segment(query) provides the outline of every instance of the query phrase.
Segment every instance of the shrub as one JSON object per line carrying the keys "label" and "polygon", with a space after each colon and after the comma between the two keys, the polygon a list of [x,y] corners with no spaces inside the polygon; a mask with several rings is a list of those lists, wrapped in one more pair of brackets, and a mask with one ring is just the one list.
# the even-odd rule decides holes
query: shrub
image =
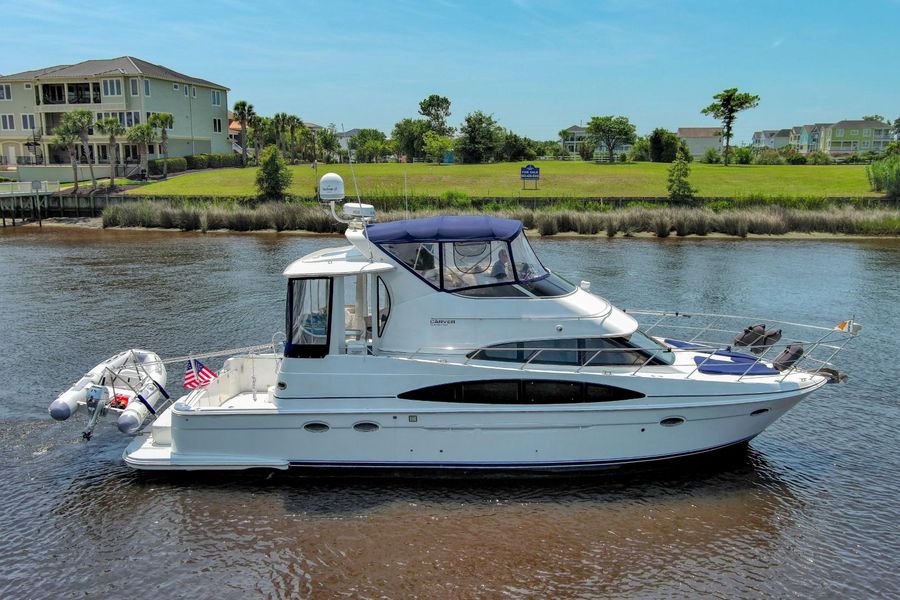
{"label": "shrub", "polygon": [[261,165],[256,175],[256,185],[261,196],[269,198],[281,198],[292,180],[292,175],[276,146],[269,146],[263,150],[260,160]]}
{"label": "shrub", "polygon": [[216,154],[208,154],[204,155],[207,160],[208,168],[217,168],[221,167],[221,162],[220,155]]}
{"label": "shrub", "polygon": [[537,216],[535,220],[537,228],[541,236],[550,235],[554,235],[559,232],[559,228],[557,220],[554,215],[546,214],[542,214]]}
{"label": "shrub", "polygon": [[787,163],[791,165],[803,165],[807,164],[807,159],[805,155],[799,154],[791,154],[786,157]]}
{"label": "shrub", "polygon": [[900,156],[895,155],[872,163],[866,166],[866,172],[872,191],[884,192],[888,198],[896,200],[900,197]]}
{"label": "shrub", "polygon": [[807,164],[814,165],[827,165],[832,164],[832,157],[828,154],[824,152],[820,151],[816,151],[806,155]]}
{"label": "shrub", "polygon": [[163,171],[163,163],[168,163],[168,173],[184,172],[187,168],[187,163],[184,157],[174,157],[167,159],[156,159],[148,161],[149,173],[151,175],[160,175]]}
{"label": "shrub", "polygon": [[752,150],[748,147],[740,147],[732,149],[732,153],[733,161],[736,164],[748,165],[751,164],[753,156]]}
{"label": "shrub", "polygon": [[719,164],[721,161],[721,152],[717,148],[711,147],[706,149],[701,158],[701,162],[709,164]]}
{"label": "shrub", "polygon": [[200,154],[202,155],[194,155],[185,157],[188,169],[195,170],[200,169],[204,169],[208,168],[208,161],[206,155]]}
{"label": "shrub", "polygon": [[770,148],[766,148],[757,152],[753,159],[753,164],[764,165],[781,165],[785,164],[785,159],[777,150]]}

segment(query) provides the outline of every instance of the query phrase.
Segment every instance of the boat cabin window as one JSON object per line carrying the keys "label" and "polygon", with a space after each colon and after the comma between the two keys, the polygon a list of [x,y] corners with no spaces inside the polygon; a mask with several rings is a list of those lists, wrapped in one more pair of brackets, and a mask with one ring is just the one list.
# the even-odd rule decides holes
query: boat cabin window
{"label": "boat cabin window", "polygon": [[385,327],[390,316],[391,304],[391,299],[389,291],[382,278],[378,276],[377,281],[377,288],[378,324],[377,328],[378,336],[382,338]]}
{"label": "boat cabin window", "polygon": [[508,243],[500,241],[475,241],[473,242],[456,242],[443,244],[443,263],[442,267],[443,289],[448,290],[506,283],[515,281],[515,274],[511,260]]}
{"label": "boat cabin window", "polygon": [[438,243],[394,243],[384,245],[384,249],[400,262],[434,287],[439,287],[440,281],[438,253]]}
{"label": "boat cabin window", "polygon": [[398,398],[422,401],[487,404],[514,404],[537,405],[588,403],[626,400],[645,397],[643,393],[619,387],[574,381],[516,379],[512,380],[483,380],[448,383],[411,390],[398,394]]}
{"label": "boat cabin window", "polygon": [[510,362],[580,366],[631,366],[673,364],[675,354],[651,338],[638,331],[628,337],[539,340],[507,343],[495,345],[469,353],[467,357],[471,359]]}
{"label": "boat cabin window", "polygon": [[311,358],[322,358],[328,354],[330,333],[330,321],[329,316],[332,299],[332,283],[330,278],[304,278],[289,280],[287,304],[287,329],[289,335],[285,348],[285,355],[290,357]]}

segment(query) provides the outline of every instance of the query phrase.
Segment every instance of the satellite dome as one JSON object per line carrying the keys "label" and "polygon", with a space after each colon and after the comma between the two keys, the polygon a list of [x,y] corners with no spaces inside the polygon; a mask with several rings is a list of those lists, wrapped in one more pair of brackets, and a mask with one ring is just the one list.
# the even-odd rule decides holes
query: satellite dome
{"label": "satellite dome", "polygon": [[330,202],[343,200],[345,196],[343,179],[337,173],[327,173],[320,178],[319,187],[319,197],[321,201]]}

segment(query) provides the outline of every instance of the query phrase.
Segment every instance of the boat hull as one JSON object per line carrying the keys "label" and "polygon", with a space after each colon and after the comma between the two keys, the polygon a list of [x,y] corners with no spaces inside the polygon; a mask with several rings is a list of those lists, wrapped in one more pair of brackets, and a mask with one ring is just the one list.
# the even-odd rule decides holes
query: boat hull
{"label": "boat hull", "polygon": [[802,390],[750,397],[684,399],[677,404],[654,404],[650,398],[638,404],[619,406],[597,404],[546,407],[442,406],[421,402],[391,407],[388,402],[368,409],[222,411],[218,413],[172,412],[170,438],[151,433],[137,437],[124,452],[124,460],[132,468],[154,470],[222,470],[259,468],[288,469],[441,470],[546,472],[589,470],[682,457],[721,449],[751,440],[809,394],[818,385]]}

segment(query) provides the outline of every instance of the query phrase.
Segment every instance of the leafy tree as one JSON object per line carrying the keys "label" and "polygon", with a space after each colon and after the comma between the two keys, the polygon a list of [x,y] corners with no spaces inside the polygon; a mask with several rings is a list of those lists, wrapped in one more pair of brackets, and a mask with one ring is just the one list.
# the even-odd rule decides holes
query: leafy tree
{"label": "leafy tree", "polygon": [[668,176],[668,188],[669,199],[674,202],[686,202],[693,199],[696,191],[690,184],[688,180],[690,169],[688,163],[681,158],[676,158],[669,169]]}
{"label": "leafy tree", "polygon": [[722,156],[720,152],[717,148],[711,147],[706,149],[703,155],[702,154],[701,162],[709,164],[718,164],[722,161]]}
{"label": "leafy tree", "polygon": [[119,148],[117,142],[117,137],[125,134],[126,130],[117,117],[107,117],[95,123],[95,127],[99,133],[109,136],[108,147],[108,153],[110,168],[110,178],[109,187],[113,188],[115,179],[115,170],[120,161],[120,157]]}
{"label": "leafy tree", "polygon": [[478,110],[467,115],[460,129],[460,135],[457,141],[457,149],[463,163],[478,163],[487,162],[495,156],[502,139],[502,130],[492,116]]}
{"label": "leafy tree", "polygon": [[77,147],[80,140],[80,133],[78,129],[74,127],[72,123],[67,120],[64,115],[60,123],[54,130],[54,136],[52,142],[55,145],[65,147],[69,155],[71,165],[73,169],[74,193],[77,194],[79,186],[79,181],[77,165]]}
{"label": "leafy tree", "polygon": [[898,117],[898,118],[894,120],[892,129],[895,137],[898,140],[900,140],[900,117]]}
{"label": "leafy tree", "polygon": [[[284,125],[290,136],[290,145],[291,163],[297,163],[297,152],[298,146],[297,131],[302,128],[306,129],[302,120],[298,117],[294,115],[286,115],[284,121]],[[315,137],[313,143],[313,152],[314,160],[316,155],[315,148]]]}
{"label": "leafy tree", "polygon": [[886,122],[886,119],[881,115],[874,114],[872,115],[866,115],[862,117],[862,120],[867,121],[871,121]]}
{"label": "leafy tree", "polygon": [[597,146],[596,142],[589,137],[586,137],[576,144],[577,154],[585,161],[589,161],[593,159]]}
{"label": "leafy tree", "polygon": [[168,138],[167,129],[173,127],[174,119],[173,115],[169,113],[154,113],[149,120],[149,124],[154,128],[160,129],[160,149],[164,157],[163,166],[163,179],[167,179],[168,161]]}
{"label": "leafy tree", "polygon": [[677,153],[678,157],[686,161],[684,162],[691,163],[693,160],[693,156],[685,140],[679,138],[679,147]]}
{"label": "leafy tree", "polygon": [[368,162],[373,160],[377,161],[382,156],[387,154],[385,146],[386,138],[385,134],[377,129],[368,128],[359,130],[357,134],[349,139],[348,146],[355,153],[357,162]]}
{"label": "leafy tree", "polygon": [[428,152],[425,149],[425,134],[431,132],[438,136],[445,135],[432,129],[428,120],[405,118],[396,123],[391,134],[392,139],[396,142],[399,153],[405,155],[409,158],[420,158]]}
{"label": "leafy tree", "polygon": [[318,141],[323,153],[323,158],[326,162],[330,162],[336,154],[340,147],[335,126],[332,122],[328,127],[324,128],[318,132]]}
{"label": "leafy tree", "polygon": [[651,161],[650,144],[648,137],[638,137],[633,144],[631,149],[629,152],[629,159],[632,161]]}
{"label": "leafy tree", "polygon": [[733,125],[738,112],[755,107],[759,104],[759,96],[743,92],[739,92],[737,88],[729,88],[714,96],[715,101],[701,111],[703,114],[712,116],[716,119],[722,121],[723,127],[723,136],[725,140],[724,165],[727,167],[730,153],[730,142],[733,135]]}
{"label": "leafy tree", "polygon": [[675,133],[663,128],[656,128],[649,137],[649,146],[650,160],[654,162],[670,163],[675,160],[681,140]]}
{"label": "leafy tree", "polygon": [[153,127],[148,123],[134,125],[127,130],[126,137],[130,143],[138,145],[140,154],[141,166],[142,170],[147,174],[149,170],[148,163],[148,146],[156,142],[156,137]]}
{"label": "leafy tree", "polygon": [[595,146],[603,145],[608,154],[609,162],[613,162],[616,149],[623,145],[631,144],[636,140],[635,126],[629,122],[628,118],[623,116],[604,116],[600,117],[594,116],[589,122],[587,128],[587,138]]}
{"label": "leafy tree", "polygon": [[89,110],[83,109],[79,109],[69,113],[65,113],[62,118],[68,121],[70,127],[77,131],[82,145],[82,149],[88,163],[92,184],[92,189],[97,189],[96,180],[93,168],[93,161],[91,157],[89,142],[89,138],[94,120],[93,114]]}
{"label": "leafy tree", "polygon": [[758,151],[753,158],[753,164],[768,165],[781,165],[785,164],[785,157],[777,150],[770,148],[766,148]]}
{"label": "leafy tree", "polygon": [[451,103],[449,99],[436,94],[432,94],[419,103],[419,114],[425,117],[428,121],[431,131],[444,136],[450,136],[453,132],[453,128],[447,125],[447,120],[450,115],[450,107]]}
{"label": "leafy tree", "polygon": [[248,126],[256,115],[253,105],[243,100],[239,100],[234,104],[233,111],[234,117],[239,121],[241,126],[240,139],[240,144],[242,151],[242,159],[241,166],[246,168],[247,158],[247,136]]}
{"label": "leafy tree", "polygon": [[536,152],[534,148],[534,142],[526,137],[520,136],[508,130],[502,133],[502,140],[499,147],[497,157],[499,160],[510,161],[533,160],[536,156]]}
{"label": "leafy tree", "polygon": [[257,171],[255,182],[260,195],[267,198],[281,198],[292,181],[292,174],[288,168],[280,152],[276,146],[267,146],[262,153],[260,161],[260,167]]}
{"label": "leafy tree", "polygon": [[453,149],[454,141],[448,136],[444,136],[431,131],[427,131],[424,136],[424,152],[427,157],[434,162],[442,162],[444,155]]}

